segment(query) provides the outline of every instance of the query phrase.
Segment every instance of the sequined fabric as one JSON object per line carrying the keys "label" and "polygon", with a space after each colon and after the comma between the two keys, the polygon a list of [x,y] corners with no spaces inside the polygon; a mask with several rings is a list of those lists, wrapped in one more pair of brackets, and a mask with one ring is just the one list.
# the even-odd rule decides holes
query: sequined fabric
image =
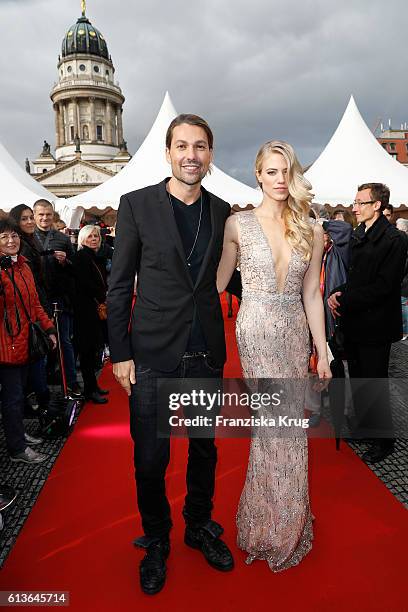
{"label": "sequined fabric", "polygon": [[[290,416],[303,418],[304,392],[308,368],[309,348],[309,333],[301,298],[303,280],[308,264],[293,250],[286,279],[281,294],[278,290],[271,248],[259,221],[252,210],[236,214],[239,227],[239,260],[243,287],[242,300],[236,324],[236,335],[244,378],[273,378],[292,379],[283,384],[293,386],[289,403],[285,409]],[[272,432],[264,428],[253,430],[246,479],[237,514],[238,546],[248,552],[247,564],[256,559],[267,560],[271,571],[281,571],[299,563],[312,547],[313,532],[308,490],[308,454],[305,430],[297,427],[292,432],[278,428]],[[261,409],[258,414],[266,413],[266,409]]]}

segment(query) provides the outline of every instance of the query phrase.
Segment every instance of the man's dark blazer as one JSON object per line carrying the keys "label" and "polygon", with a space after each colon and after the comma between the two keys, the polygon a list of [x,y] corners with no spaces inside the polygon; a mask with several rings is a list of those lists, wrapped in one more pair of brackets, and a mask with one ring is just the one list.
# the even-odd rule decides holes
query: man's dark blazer
{"label": "man's dark blazer", "polygon": [[402,338],[402,317],[400,292],[407,252],[407,240],[405,235],[394,227],[382,214],[366,233],[364,224],[360,224],[353,233],[351,239],[351,256],[346,285],[337,289],[343,292],[339,299],[340,304],[341,322],[347,342],[370,345],[395,342]]}
{"label": "man's dark blazer", "polygon": [[[111,358],[114,363],[131,359],[155,369],[169,372],[177,367],[187,346],[195,305],[214,365],[222,367],[226,358],[226,352],[222,311],[216,285],[216,273],[222,250],[225,221],[230,214],[230,205],[202,188],[208,198],[211,217],[211,238],[195,286],[191,280],[182,243],[168,196],[166,181],[121,196],[118,215],[114,253],[108,291],[108,323]],[[137,297],[129,328],[135,274],[137,274]]]}

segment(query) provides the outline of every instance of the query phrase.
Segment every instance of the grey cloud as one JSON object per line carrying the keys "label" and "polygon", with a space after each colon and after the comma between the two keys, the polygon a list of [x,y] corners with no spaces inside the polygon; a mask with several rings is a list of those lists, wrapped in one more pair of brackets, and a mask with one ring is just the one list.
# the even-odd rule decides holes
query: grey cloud
{"label": "grey cloud", "polygon": [[[408,119],[404,80],[400,58],[406,55],[406,3],[400,0],[384,5],[381,1],[351,0],[300,0],[208,1],[199,5],[174,0],[170,3],[154,0],[135,3],[129,0],[113,3],[107,0],[88,0],[87,13],[92,22],[105,36],[125,96],[124,119],[125,134],[130,150],[135,151],[150,128],[168,88],[178,112],[197,112],[208,119],[216,134],[216,164],[235,176],[254,185],[251,166],[258,147],[267,139],[276,137],[289,140],[295,147],[303,164],[311,163],[329,140],[352,92],[370,128],[380,115],[386,122],[391,115],[395,126]],[[0,57],[0,73],[2,77],[0,139],[21,163],[27,154],[33,159],[40,151],[43,139],[54,142],[54,119],[48,93],[57,77],[56,64],[63,36],[80,14],[80,2],[54,2],[50,0],[5,1],[0,2],[0,34],[3,52]]]}

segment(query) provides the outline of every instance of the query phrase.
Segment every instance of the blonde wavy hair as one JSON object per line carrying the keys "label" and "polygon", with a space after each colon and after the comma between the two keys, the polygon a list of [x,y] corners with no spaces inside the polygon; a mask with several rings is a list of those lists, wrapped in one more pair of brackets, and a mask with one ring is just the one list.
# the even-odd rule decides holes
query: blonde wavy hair
{"label": "blonde wavy hair", "polygon": [[312,224],[309,217],[310,205],[314,195],[310,191],[312,187],[308,180],[303,175],[303,171],[292,146],[284,141],[272,140],[262,145],[256,157],[255,164],[255,174],[258,184],[262,190],[262,185],[258,178],[258,176],[261,172],[265,157],[273,153],[281,154],[287,162],[287,182],[289,194],[288,200],[283,215],[285,226],[285,237],[288,241],[291,247],[299,253],[304,260],[310,260],[313,247],[313,238],[314,232]]}

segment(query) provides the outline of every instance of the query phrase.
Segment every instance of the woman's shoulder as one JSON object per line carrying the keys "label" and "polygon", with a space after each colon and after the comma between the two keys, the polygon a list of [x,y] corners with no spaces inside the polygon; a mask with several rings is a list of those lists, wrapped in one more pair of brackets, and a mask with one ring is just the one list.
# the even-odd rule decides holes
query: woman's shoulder
{"label": "woman's shoulder", "polygon": [[230,218],[236,219],[235,223],[239,223],[241,225],[249,222],[253,219],[254,215],[254,209],[249,209],[251,210],[246,210],[238,211],[233,213]]}

